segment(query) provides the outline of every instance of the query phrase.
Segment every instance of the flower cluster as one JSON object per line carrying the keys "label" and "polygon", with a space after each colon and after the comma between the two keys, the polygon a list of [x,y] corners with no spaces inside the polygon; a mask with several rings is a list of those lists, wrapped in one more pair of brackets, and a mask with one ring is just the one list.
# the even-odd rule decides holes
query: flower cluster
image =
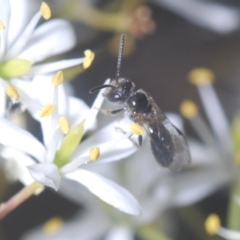
{"label": "flower cluster", "polygon": [[[92,107],[88,107],[83,101],[68,94],[64,80],[64,73],[60,70],[74,66],[81,65],[85,69],[89,67],[94,58],[94,53],[89,50],[84,51],[85,57],[46,63],[38,63],[45,59],[64,52],[72,48],[76,41],[72,27],[68,22],[59,19],[49,20],[51,16],[50,6],[43,2],[38,13],[29,19],[27,25],[19,23],[20,29],[16,29],[15,24],[20,15],[24,15],[27,10],[27,0],[22,0],[17,4],[10,0],[0,3],[3,15],[0,22],[0,89],[1,103],[0,126],[1,130],[0,142],[2,146],[0,154],[5,160],[6,169],[9,176],[22,182],[26,187],[26,196],[21,192],[17,201],[24,201],[29,195],[29,190],[33,194],[40,191],[46,186],[56,190],[61,189],[61,182],[63,178],[83,184],[91,192],[106,202],[129,214],[139,215],[141,210],[137,200],[125,189],[110,180],[96,173],[86,170],[84,166],[92,164],[97,161],[104,162],[118,160],[130,155],[136,151],[129,139],[131,133],[119,132],[114,129],[118,123],[114,122],[87,138],[83,143],[79,144],[85,133],[95,129],[97,115],[104,99],[101,92],[97,97]],[[23,110],[27,110],[36,121],[40,122],[43,138],[42,142],[26,130],[10,121],[6,116],[9,109],[6,109],[6,94],[13,103],[20,103]],[[7,214],[9,204],[5,203],[0,210],[0,219]],[[48,22],[38,25],[41,18]],[[21,4],[25,4],[23,8],[16,10]],[[124,119],[120,125],[128,124]],[[16,198],[12,198],[9,203],[14,202]],[[24,11],[19,13],[20,9]]]}

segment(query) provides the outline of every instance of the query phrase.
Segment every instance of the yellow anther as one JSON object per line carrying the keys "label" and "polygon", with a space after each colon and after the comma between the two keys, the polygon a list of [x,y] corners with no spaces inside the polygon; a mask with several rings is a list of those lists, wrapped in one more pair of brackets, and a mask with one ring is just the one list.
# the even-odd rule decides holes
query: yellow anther
{"label": "yellow anther", "polygon": [[64,80],[63,72],[62,71],[58,71],[52,78],[52,84],[56,86],[59,86]]}
{"label": "yellow anther", "polygon": [[89,67],[94,59],[95,55],[94,52],[93,52],[90,50],[85,50],[84,52],[85,58],[83,64],[83,68],[85,69]]}
{"label": "yellow anther", "polygon": [[133,122],[132,121],[130,128],[133,133],[139,135],[143,135],[144,133],[144,128],[138,124]]}
{"label": "yellow anther", "polygon": [[215,75],[214,74],[211,70],[204,68],[198,68],[191,70],[188,76],[191,83],[197,85],[205,85],[213,83],[215,79]]}
{"label": "yellow anther", "polygon": [[4,23],[0,20],[0,30],[6,29],[5,28],[5,27]]}
{"label": "yellow anther", "polygon": [[44,2],[42,2],[40,9],[41,14],[44,19],[46,20],[50,19],[51,15],[51,10],[48,4]]}
{"label": "yellow anther", "polygon": [[221,222],[220,221],[219,217],[215,214],[210,214],[206,220],[205,223],[205,228],[208,234],[211,235],[216,235],[220,227]]}
{"label": "yellow anther", "polygon": [[62,228],[63,224],[63,220],[59,217],[54,217],[50,219],[44,223],[43,228],[43,232],[48,235],[52,235],[56,233]]}
{"label": "yellow anther", "polygon": [[91,148],[89,152],[89,156],[92,161],[94,161],[98,160],[98,159],[100,156],[100,151],[99,147],[94,147],[92,148]]}
{"label": "yellow anther", "polygon": [[68,134],[70,129],[70,126],[68,121],[66,117],[63,116],[59,118],[58,123],[60,128],[64,134]]}
{"label": "yellow anther", "polygon": [[39,117],[44,117],[52,115],[52,114],[54,110],[54,105],[50,104],[47,104],[43,106],[41,110],[39,115],[41,116]]}
{"label": "yellow anther", "polygon": [[192,101],[190,100],[186,100],[182,102],[180,106],[180,111],[182,115],[186,118],[191,119],[197,116],[198,114],[198,109],[197,105]]}
{"label": "yellow anther", "polygon": [[19,95],[17,90],[13,85],[9,84],[6,88],[5,91],[6,93],[10,98],[19,99]]}

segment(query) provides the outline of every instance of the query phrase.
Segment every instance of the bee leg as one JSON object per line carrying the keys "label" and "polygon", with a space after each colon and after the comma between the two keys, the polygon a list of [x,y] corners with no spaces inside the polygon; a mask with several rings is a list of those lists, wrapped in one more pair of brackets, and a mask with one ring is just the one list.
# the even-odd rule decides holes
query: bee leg
{"label": "bee leg", "polygon": [[[137,149],[141,148],[143,139],[141,134],[140,136],[139,134],[138,139],[138,143],[133,139],[131,138],[133,134],[131,134],[128,138],[136,148],[139,148]],[[122,128],[116,127],[115,126],[115,130],[123,134],[127,134],[126,133]]]}
{"label": "bee leg", "polygon": [[100,112],[105,114],[108,115],[113,115],[125,110],[126,109],[123,108],[115,110],[104,109],[100,109]]}
{"label": "bee leg", "polygon": [[139,135],[138,138],[138,144],[140,148],[142,145],[143,139],[142,135]]}

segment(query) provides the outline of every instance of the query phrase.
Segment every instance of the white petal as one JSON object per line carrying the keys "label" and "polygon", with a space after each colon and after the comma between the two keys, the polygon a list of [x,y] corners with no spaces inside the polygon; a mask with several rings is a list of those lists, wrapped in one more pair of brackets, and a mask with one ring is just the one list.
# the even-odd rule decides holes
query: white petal
{"label": "white petal", "polygon": [[35,1],[23,0],[14,1],[16,0],[10,0],[11,8],[11,14],[9,26],[8,37],[8,42],[10,47],[12,44],[23,31],[26,27],[28,23],[33,16],[38,10],[39,12],[39,5],[40,4]]}
{"label": "white petal", "polygon": [[19,56],[21,58],[26,59],[33,62],[38,62],[43,60],[51,56],[63,53],[71,49],[75,45],[76,41],[73,29],[71,25],[65,20],[56,19],[56,20],[47,21],[38,27],[34,32],[31,39],[26,48]]}
{"label": "white petal", "polygon": [[51,140],[49,141],[51,142],[46,143],[47,149],[46,159],[46,163],[52,163],[52,161],[53,161],[57,150],[59,146],[59,144],[62,140],[64,136],[63,132],[59,129],[57,129],[53,135]]}
{"label": "white petal", "polygon": [[26,131],[18,127],[9,121],[3,118],[0,118],[0,127],[1,131],[0,138],[0,143],[6,146],[8,146],[19,150],[29,154],[36,158],[38,161],[43,162],[45,158],[45,154],[46,152],[44,147],[33,135]]}
{"label": "white petal", "polygon": [[[88,106],[85,102],[78,98],[70,96],[69,99],[69,111],[68,115],[69,121],[71,126],[74,126],[81,122],[82,119],[85,119],[89,111],[89,107]],[[86,127],[86,121],[85,123],[84,130]],[[61,112],[60,113],[61,115]]]}
{"label": "white petal", "polygon": [[[168,207],[175,206],[185,206],[196,202],[201,200],[208,195],[224,185],[230,180],[230,176],[226,170],[220,166],[214,165],[216,166],[203,168],[198,170],[182,174],[178,174],[164,179],[161,179],[161,183],[160,180],[156,192],[156,196],[159,200],[164,201],[168,203]],[[164,190],[165,200],[162,194]],[[165,193],[167,189],[167,194]]]}
{"label": "white petal", "polygon": [[66,60],[57,61],[52,63],[40,64],[37,65],[32,67],[28,73],[30,75],[42,74],[47,73],[54,72],[60,70],[61,70],[72,67],[79,65],[83,62],[85,58],[78,58],[74,59]]}
{"label": "white petal", "polygon": [[112,205],[118,209],[129,214],[136,215],[140,215],[141,213],[141,209],[136,199],[125,189],[121,187],[115,183],[97,174],[84,170],[79,170],[68,174],[66,177],[76,181],[82,184],[88,188],[92,193],[96,195],[104,201]]}
{"label": "white petal", "polygon": [[134,233],[132,229],[127,227],[127,226],[125,227],[115,227],[111,228],[109,232],[107,234],[105,238],[105,240],[130,240],[134,239]]}
{"label": "white petal", "polygon": [[[92,130],[95,128],[96,124],[96,118],[102,105],[105,98],[104,99],[103,95],[102,95],[105,90],[106,89],[102,89],[98,94],[94,101],[90,110],[87,116],[85,126],[85,131]],[[111,79],[107,79],[104,83],[105,84],[109,84],[110,80]]]}
{"label": "white petal", "polygon": [[[39,12],[37,12],[33,18],[31,20],[28,25],[21,34],[13,45],[7,53],[6,58],[10,59],[11,58],[15,58],[22,50],[28,42],[32,35],[32,33],[37,24],[41,17],[41,13]],[[25,58],[30,61],[32,59],[29,59]],[[21,58],[20,55],[19,57]]]}
{"label": "white petal", "polygon": [[17,180],[21,181],[24,185],[28,185],[32,183],[34,181],[26,167],[35,163],[35,161],[27,155],[17,150],[10,148],[6,148],[6,147],[2,150],[1,155],[7,161],[4,161],[4,165],[5,171],[8,177],[12,180]]}
{"label": "white petal", "polygon": [[32,177],[37,181],[56,190],[56,191],[58,190],[61,178],[57,166],[53,164],[35,164],[27,167]]}
{"label": "white petal", "polygon": [[88,162],[90,160],[89,156],[84,156],[86,157],[82,157],[75,159],[62,167],[60,170],[61,174],[64,175],[70,172],[71,172],[83,164]]}
{"label": "white petal", "polygon": [[4,25],[5,25],[5,29],[1,30],[0,31],[0,58],[1,60],[6,52],[7,46],[7,39],[9,23],[11,11],[10,7],[9,0],[0,0],[0,18]]}
{"label": "white petal", "polygon": [[155,2],[160,4],[165,7],[175,12],[185,18],[199,25],[210,29],[219,33],[226,34],[231,32],[237,29],[239,25],[239,17],[237,9],[227,7],[222,5],[209,2],[202,1],[182,0],[174,1],[176,0],[155,0]]}

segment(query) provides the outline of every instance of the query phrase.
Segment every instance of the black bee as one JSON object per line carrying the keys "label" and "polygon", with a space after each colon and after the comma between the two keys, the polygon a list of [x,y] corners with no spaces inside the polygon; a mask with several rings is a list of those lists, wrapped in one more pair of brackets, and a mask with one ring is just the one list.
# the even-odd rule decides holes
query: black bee
{"label": "black bee", "polygon": [[[90,90],[90,94],[103,88],[107,88],[103,94],[103,96],[110,102],[123,105],[124,106],[120,109],[109,111],[110,114],[114,114],[119,112],[124,111],[128,114],[130,119],[143,127],[147,133],[150,139],[152,151],[155,157],[156,161],[164,167],[167,167],[173,171],[179,171],[183,165],[189,164],[191,161],[188,145],[184,136],[168,119],[165,115],[159,108],[151,96],[142,89],[136,90],[134,82],[127,78],[120,77],[120,70],[123,51],[124,43],[124,34],[122,34],[120,42],[119,53],[118,57],[116,78],[111,79],[110,84],[98,86]],[[139,138],[139,144],[141,144],[141,138]]]}

